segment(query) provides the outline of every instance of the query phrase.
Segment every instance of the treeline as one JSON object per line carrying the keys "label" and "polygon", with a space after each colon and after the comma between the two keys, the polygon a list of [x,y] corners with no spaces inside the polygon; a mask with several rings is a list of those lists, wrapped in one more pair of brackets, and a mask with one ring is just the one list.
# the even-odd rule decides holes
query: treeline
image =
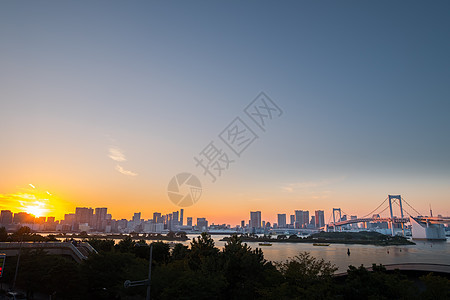
{"label": "treeline", "polygon": [[[349,267],[346,277],[333,277],[336,267],[329,262],[315,258],[304,252],[293,258],[281,263],[276,263],[265,260],[261,249],[252,249],[237,236],[230,237],[223,250],[218,249],[210,235],[204,233],[191,241],[190,247],[177,243],[172,249],[169,244],[162,242],[153,242],[151,294],[153,299],[408,299],[450,299],[450,281],[446,278],[430,274],[413,280],[397,272],[387,272],[383,266],[373,266],[373,272],[369,272],[363,267]],[[129,236],[116,244],[111,240],[88,240],[99,253],[92,255],[83,263],[78,264],[66,258],[47,255],[41,252],[23,252],[16,284],[30,293],[38,291],[53,295],[53,299],[144,299],[146,292],[146,286],[125,289],[124,280],[145,280],[148,274],[150,247],[145,241],[133,241]],[[15,260],[8,257],[3,282],[10,282],[14,276]]]}
{"label": "treeline", "polygon": [[0,242],[21,242],[19,241],[28,242],[43,242],[58,241],[55,235],[53,235],[43,236],[32,232],[32,231],[29,227],[25,226],[23,226],[13,233],[8,234],[8,233],[5,227],[0,227]]}

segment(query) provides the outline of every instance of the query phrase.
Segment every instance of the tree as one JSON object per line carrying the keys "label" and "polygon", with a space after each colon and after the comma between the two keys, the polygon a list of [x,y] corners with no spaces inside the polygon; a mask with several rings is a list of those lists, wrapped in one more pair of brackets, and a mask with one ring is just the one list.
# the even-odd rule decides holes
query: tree
{"label": "tree", "polygon": [[401,299],[414,298],[417,292],[412,282],[407,279],[407,277],[397,272],[391,274],[387,273],[385,267],[381,265],[377,265],[373,264],[372,268],[372,272],[370,272],[362,265],[358,268],[350,265],[347,271],[348,276],[345,282],[344,295],[346,299],[366,299],[370,297],[374,299]]}
{"label": "tree", "polygon": [[187,239],[187,235],[186,232],[182,231],[180,231],[176,233],[176,237],[177,236],[183,239]]}
{"label": "tree", "polygon": [[[153,262],[159,264],[164,264],[168,262],[170,257],[170,247],[168,243],[165,243],[160,241],[158,242],[152,242],[151,245],[153,245],[153,249],[152,256]],[[147,259],[149,259],[149,255],[148,254]]]}
{"label": "tree", "polygon": [[226,244],[223,250],[223,265],[222,269],[228,284],[226,291],[227,298],[238,299],[251,299],[260,298],[259,290],[265,286],[275,284],[275,279],[271,283],[266,279],[266,275],[269,273],[270,269],[276,271],[272,264],[267,262],[264,258],[262,250],[258,249],[252,250],[246,243],[242,243],[242,239],[236,235],[232,235]]}
{"label": "tree", "polygon": [[317,259],[306,252],[302,252],[293,258],[282,263],[278,263],[277,267],[284,278],[284,283],[277,292],[278,293],[288,297],[303,297],[313,299],[325,299],[330,297],[332,293],[332,277],[337,268],[336,266],[321,259]]}
{"label": "tree", "polygon": [[111,252],[114,248],[114,244],[115,244],[114,240],[106,239],[105,240],[101,239],[89,238],[87,241],[93,248],[99,252]]}
{"label": "tree", "polygon": [[148,262],[142,259],[136,257],[130,253],[121,253],[103,252],[101,253],[92,255],[85,261],[81,264],[81,277],[85,280],[84,285],[86,287],[91,299],[115,299],[118,295],[133,294],[145,295],[145,287],[129,289],[125,289],[123,285],[125,280],[142,280],[148,276]]}
{"label": "tree", "polygon": [[[191,245],[191,251],[189,254],[189,266],[193,269],[199,269],[203,263],[207,260],[209,260],[208,266],[214,267],[214,260],[218,257],[219,249],[215,247],[214,241],[208,233],[204,232],[197,238],[193,238]],[[210,261],[212,257],[213,261]]]}
{"label": "tree", "polygon": [[4,227],[0,227],[0,242],[6,242],[8,238],[8,234],[6,228]]}
{"label": "tree", "polygon": [[126,236],[125,238],[120,241],[116,246],[115,244],[115,248],[122,253],[131,252],[133,251],[135,244],[135,243],[131,237],[130,236]]}
{"label": "tree", "polygon": [[173,260],[182,260],[186,258],[189,254],[190,251],[188,247],[180,243],[176,243],[172,251],[172,255],[171,256]]}
{"label": "tree", "polygon": [[432,273],[420,277],[420,279],[425,285],[426,289],[421,295],[421,298],[426,299],[450,299],[450,280],[444,277],[437,276]]}

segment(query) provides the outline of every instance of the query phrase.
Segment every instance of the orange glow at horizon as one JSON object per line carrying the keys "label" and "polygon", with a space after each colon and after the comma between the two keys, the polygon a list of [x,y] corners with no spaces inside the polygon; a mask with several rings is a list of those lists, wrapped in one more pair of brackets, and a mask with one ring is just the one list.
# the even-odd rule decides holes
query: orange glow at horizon
{"label": "orange glow at horizon", "polygon": [[25,212],[30,214],[37,218],[42,217],[48,217],[52,216],[58,219],[63,219],[64,214],[67,213],[67,203],[51,193],[45,190],[41,190],[37,187],[29,183],[27,187],[20,188],[17,192],[6,194],[0,194],[0,208],[3,210],[10,210],[14,213]]}
{"label": "orange glow at horizon", "polygon": [[28,213],[33,215],[38,218],[41,217],[46,216],[47,212],[48,214],[48,210],[45,206],[45,204],[44,202],[36,201],[32,204],[30,204],[24,207],[24,211]]}

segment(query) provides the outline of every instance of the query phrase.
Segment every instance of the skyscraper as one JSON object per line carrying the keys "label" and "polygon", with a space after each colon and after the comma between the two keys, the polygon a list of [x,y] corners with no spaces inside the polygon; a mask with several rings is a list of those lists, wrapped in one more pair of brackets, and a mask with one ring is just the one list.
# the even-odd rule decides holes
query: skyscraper
{"label": "skyscraper", "polygon": [[315,213],[315,224],[316,228],[319,228],[324,226],[325,225],[324,216],[324,211],[322,210],[316,210]]}
{"label": "skyscraper", "polygon": [[7,225],[12,224],[13,220],[13,213],[9,210],[1,210],[0,220],[0,224],[5,225]]}
{"label": "skyscraper", "polygon": [[294,226],[295,224],[295,215],[290,215],[290,225]]}
{"label": "skyscraper", "polygon": [[94,210],[92,208],[80,207],[76,207],[75,215],[75,219],[76,223],[81,224],[87,224],[92,225],[93,217]]}
{"label": "skyscraper", "polygon": [[304,226],[301,226],[306,228],[309,223],[309,211],[303,211],[303,223],[302,225]]}
{"label": "skyscraper", "polygon": [[277,219],[278,223],[278,227],[281,228],[286,228],[286,214],[278,214],[278,218]]}
{"label": "skyscraper", "polygon": [[179,225],[182,226],[183,226],[183,219],[184,209],[180,209],[180,214]]}
{"label": "skyscraper", "polygon": [[172,215],[172,226],[178,225],[179,223],[179,212],[177,211],[175,212],[173,212]]}
{"label": "skyscraper", "polygon": [[162,220],[161,213],[155,212],[153,214],[153,223],[162,223]]}
{"label": "skyscraper", "polygon": [[261,228],[261,211],[257,211],[255,212],[250,212],[250,219],[251,227],[254,228]]}
{"label": "skyscraper", "polygon": [[192,228],[192,217],[187,217],[187,226],[191,226]]}
{"label": "skyscraper", "polygon": [[197,227],[199,231],[206,232],[208,229],[208,220],[207,222],[206,218],[197,218]]}
{"label": "skyscraper", "polygon": [[303,215],[303,211],[301,210],[295,210],[295,228],[301,228],[304,223]]}
{"label": "skyscraper", "polygon": [[132,221],[135,225],[139,225],[141,222],[141,212],[137,213],[134,213],[132,220]]}
{"label": "skyscraper", "polygon": [[106,226],[107,208],[95,208],[95,219],[96,223],[95,226],[96,230],[103,231],[104,231]]}

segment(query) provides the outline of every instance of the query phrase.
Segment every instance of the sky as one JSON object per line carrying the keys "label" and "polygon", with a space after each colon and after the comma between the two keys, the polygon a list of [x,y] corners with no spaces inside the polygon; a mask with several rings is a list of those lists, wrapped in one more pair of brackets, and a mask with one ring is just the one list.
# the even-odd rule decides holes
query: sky
{"label": "sky", "polygon": [[[185,216],[206,217],[210,223],[236,224],[249,219],[249,211],[262,210],[262,219],[276,223],[276,213],[293,214],[294,210],[324,210],[327,220],[333,207],[339,207],[346,213],[361,216],[372,211],[390,194],[399,194],[421,214],[428,215],[430,204],[435,214],[450,215],[450,37],[450,3],[446,1],[282,1],[2,1],[0,5],[0,208],[61,218],[79,206],[104,207],[117,219],[130,218],[134,212],[142,212],[143,219],[151,218],[154,211],[169,213],[180,208],[168,196],[168,183],[179,173],[194,174],[201,183],[201,197],[192,205],[185,208]],[[215,182],[194,159],[204,157],[209,145],[218,151],[222,168],[226,157],[231,162],[220,173],[211,166],[209,170],[217,174]],[[244,111],[264,94],[279,110],[264,110],[264,130]],[[247,137],[240,136],[238,142],[248,146],[237,156],[225,142],[233,128],[256,137],[247,145]],[[190,193],[185,184],[179,193]]]}

